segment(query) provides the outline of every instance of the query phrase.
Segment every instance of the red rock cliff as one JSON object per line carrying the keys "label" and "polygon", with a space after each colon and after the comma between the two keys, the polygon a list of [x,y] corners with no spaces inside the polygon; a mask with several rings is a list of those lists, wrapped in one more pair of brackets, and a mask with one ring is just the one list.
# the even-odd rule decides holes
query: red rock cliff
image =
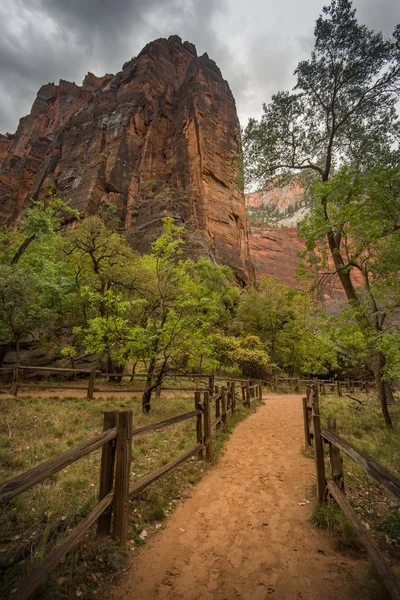
{"label": "red rock cliff", "polygon": [[120,73],[99,78],[89,73],[82,87],[61,80],[60,85],[49,84],[41,88],[29,116],[22,118],[15,136],[0,136],[0,213],[3,221],[16,219],[30,198],[44,197],[52,183],[56,184],[57,194],[66,199],[71,197],[72,205],[83,214],[96,214],[104,204],[115,204],[131,245],[141,251],[147,251],[151,242],[161,231],[161,218],[171,216],[186,226],[188,246],[191,257],[208,256],[211,260],[232,266],[239,280],[247,282],[251,270],[249,258],[244,193],[234,188],[236,157],[239,147],[236,134],[238,123],[234,99],[216,64],[205,55],[198,57],[194,46],[176,36],[149,43],[137,57],[126,63]]}

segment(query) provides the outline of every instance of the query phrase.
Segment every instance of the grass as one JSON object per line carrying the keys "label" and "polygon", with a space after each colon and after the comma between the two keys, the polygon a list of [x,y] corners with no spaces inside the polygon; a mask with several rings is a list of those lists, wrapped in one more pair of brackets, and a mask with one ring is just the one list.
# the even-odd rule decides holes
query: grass
{"label": "grass", "polygon": [[360,546],[357,535],[352,526],[347,521],[338,505],[333,501],[329,501],[325,504],[320,504],[315,507],[311,520],[314,527],[320,528],[331,533],[334,539],[336,547],[341,550],[351,548],[360,549]]}
{"label": "grass", "polygon": [[[390,407],[394,428],[390,430],[386,429],[379,405],[372,396],[357,393],[353,395],[364,402],[362,406],[347,397],[327,396],[320,396],[320,407],[322,426],[326,423],[328,417],[336,417],[337,432],[353,445],[367,453],[392,473],[400,477],[400,403]],[[375,480],[368,476],[362,468],[349,457],[342,453],[344,464],[344,478],[346,494],[360,519],[374,535],[380,547],[396,559],[400,559],[400,515],[398,505]],[[348,536],[349,530],[343,528],[342,519],[331,506],[317,507],[313,517],[313,523],[331,531],[339,542],[347,537],[351,543],[352,533]],[[326,470],[329,475],[328,447],[325,445],[326,461]],[[322,526],[329,522],[330,526]]]}
{"label": "grass", "polygon": [[[194,404],[193,396],[186,398],[175,395],[152,400],[152,412],[148,416],[141,413],[140,397],[98,398],[91,400],[79,398],[0,397],[0,410],[3,416],[0,426],[0,480],[7,480],[54,456],[98,434],[102,429],[102,411],[114,409],[133,409],[134,428],[191,410]],[[0,517],[2,536],[0,547],[0,596],[4,597],[48,555],[53,545],[80,521],[97,502],[101,449],[78,461],[2,506]],[[90,598],[95,596],[101,586],[102,594],[114,571],[122,568],[132,550],[145,542],[140,535],[145,529],[148,534],[157,530],[179,502],[200,479],[208,464],[193,458],[167,474],[130,502],[129,544],[123,549],[108,538],[97,538],[94,526],[80,543],[66,558],[42,586],[36,597],[45,600],[54,600],[79,597]],[[134,439],[130,482],[139,480],[196,444],[194,418]],[[243,407],[239,407],[237,413],[228,420],[228,427],[213,439],[214,462],[219,459],[230,430],[250,412]]]}

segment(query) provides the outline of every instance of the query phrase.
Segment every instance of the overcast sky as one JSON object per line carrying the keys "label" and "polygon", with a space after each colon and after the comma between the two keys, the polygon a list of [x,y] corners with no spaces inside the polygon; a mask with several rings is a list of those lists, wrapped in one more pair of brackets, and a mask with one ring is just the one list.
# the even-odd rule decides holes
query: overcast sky
{"label": "overcast sky", "polygon": [[[293,84],[293,71],[299,60],[308,56],[313,43],[313,26],[327,0],[56,0],[0,0],[0,132],[15,131],[20,117],[28,113],[40,86],[62,78],[80,84],[88,70],[98,75],[118,72],[124,63],[139,52],[146,43],[156,38],[176,34],[196,45],[199,54],[206,52],[216,61],[235,96],[240,119],[244,125],[249,116],[260,117],[262,103],[269,101],[271,94],[281,89],[289,89]],[[374,29],[390,34],[400,19],[400,0],[354,0],[359,21]]]}

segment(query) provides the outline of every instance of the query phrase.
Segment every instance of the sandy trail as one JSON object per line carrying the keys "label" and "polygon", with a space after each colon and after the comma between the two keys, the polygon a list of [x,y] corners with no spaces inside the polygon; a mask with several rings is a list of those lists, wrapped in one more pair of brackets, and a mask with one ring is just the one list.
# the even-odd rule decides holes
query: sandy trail
{"label": "sandy trail", "polygon": [[192,496],[179,506],[164,528],[142,549],[135,554],[131,568],[113,591],[113,596],[125,600],[195,600],[213,600],[314,599],[357,600],[366,597],[353,575],[360,567],[360,563],[336,553],[326,535],[313,529],[309,521],[313,504],[302,505],[314,476],[314,462],[301,454],[303,439],[301,401],[299,396],[265,395],[265,404],[236,427],[228,443],[226,453],[217,465],[208,472],[194,489]]}

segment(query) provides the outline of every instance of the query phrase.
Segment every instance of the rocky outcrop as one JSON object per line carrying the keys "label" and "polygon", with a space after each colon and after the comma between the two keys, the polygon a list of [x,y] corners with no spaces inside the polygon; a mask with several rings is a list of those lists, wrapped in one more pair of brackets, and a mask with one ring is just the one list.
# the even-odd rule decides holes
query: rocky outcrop
{"label": "rocky outcrop", "polygon": [[45,198],[50,186],[55,185],[58,194],[84,215],[95,214],[108,204],[116,206],[122,225],[132,246],[142,252],[148,250],[152,241],[161,231],[163,217],[172,215],[178,224],[185,224],[188,251],[192,257],[204,256],[233,268],[239,281],[246,282],[251,277],[244,196],[234,185],[239,144],[237,137],[238,122],[234,99],[216,64],[205,55],[198,57],[194,46],[176,36],[149,43],[137,57],[126,63],[120,73],[99,78],[89,73],[81,87],[61,80],[60,85],[49,84],[42,87],[29,115],[21,120],[16,134],[7,140],[0,139],[0,156],[4,154],[0,169],[0,213],[3,222],[16,219],[31,198]]}
{"label": "rocky outcrop", "polygon": [[[303,285],[296,276],[297,268],[301,260],[300,255],[306,248],[304,240],[300,237],[296,228],[284,227],[253,227],[249,235],[249,243],[251,259],[254,266],[256,278],[273,277],[279,282],[292,287],[309,291],[313,279]],[[345,294],[337,275],[327,275],[322,278],[319,285],[314,289],[313,293],[322,306],[331,314],[337,314],[347,302]],[[363,285],[362,278],[358,272],[353,272],[352,277],[355,286]],[[334,273],[335,270],[331,260],[328,272]]]}
{"label": "rocky outcrop", "polygon": [[309,212],[309,209],[306,196],[303,188],[298,181],[294,181],[283,186],[278,185],[265,190],[252,192],[246,195],[246,203],[248,218],[251,226],[276,226],[292,228]]}

